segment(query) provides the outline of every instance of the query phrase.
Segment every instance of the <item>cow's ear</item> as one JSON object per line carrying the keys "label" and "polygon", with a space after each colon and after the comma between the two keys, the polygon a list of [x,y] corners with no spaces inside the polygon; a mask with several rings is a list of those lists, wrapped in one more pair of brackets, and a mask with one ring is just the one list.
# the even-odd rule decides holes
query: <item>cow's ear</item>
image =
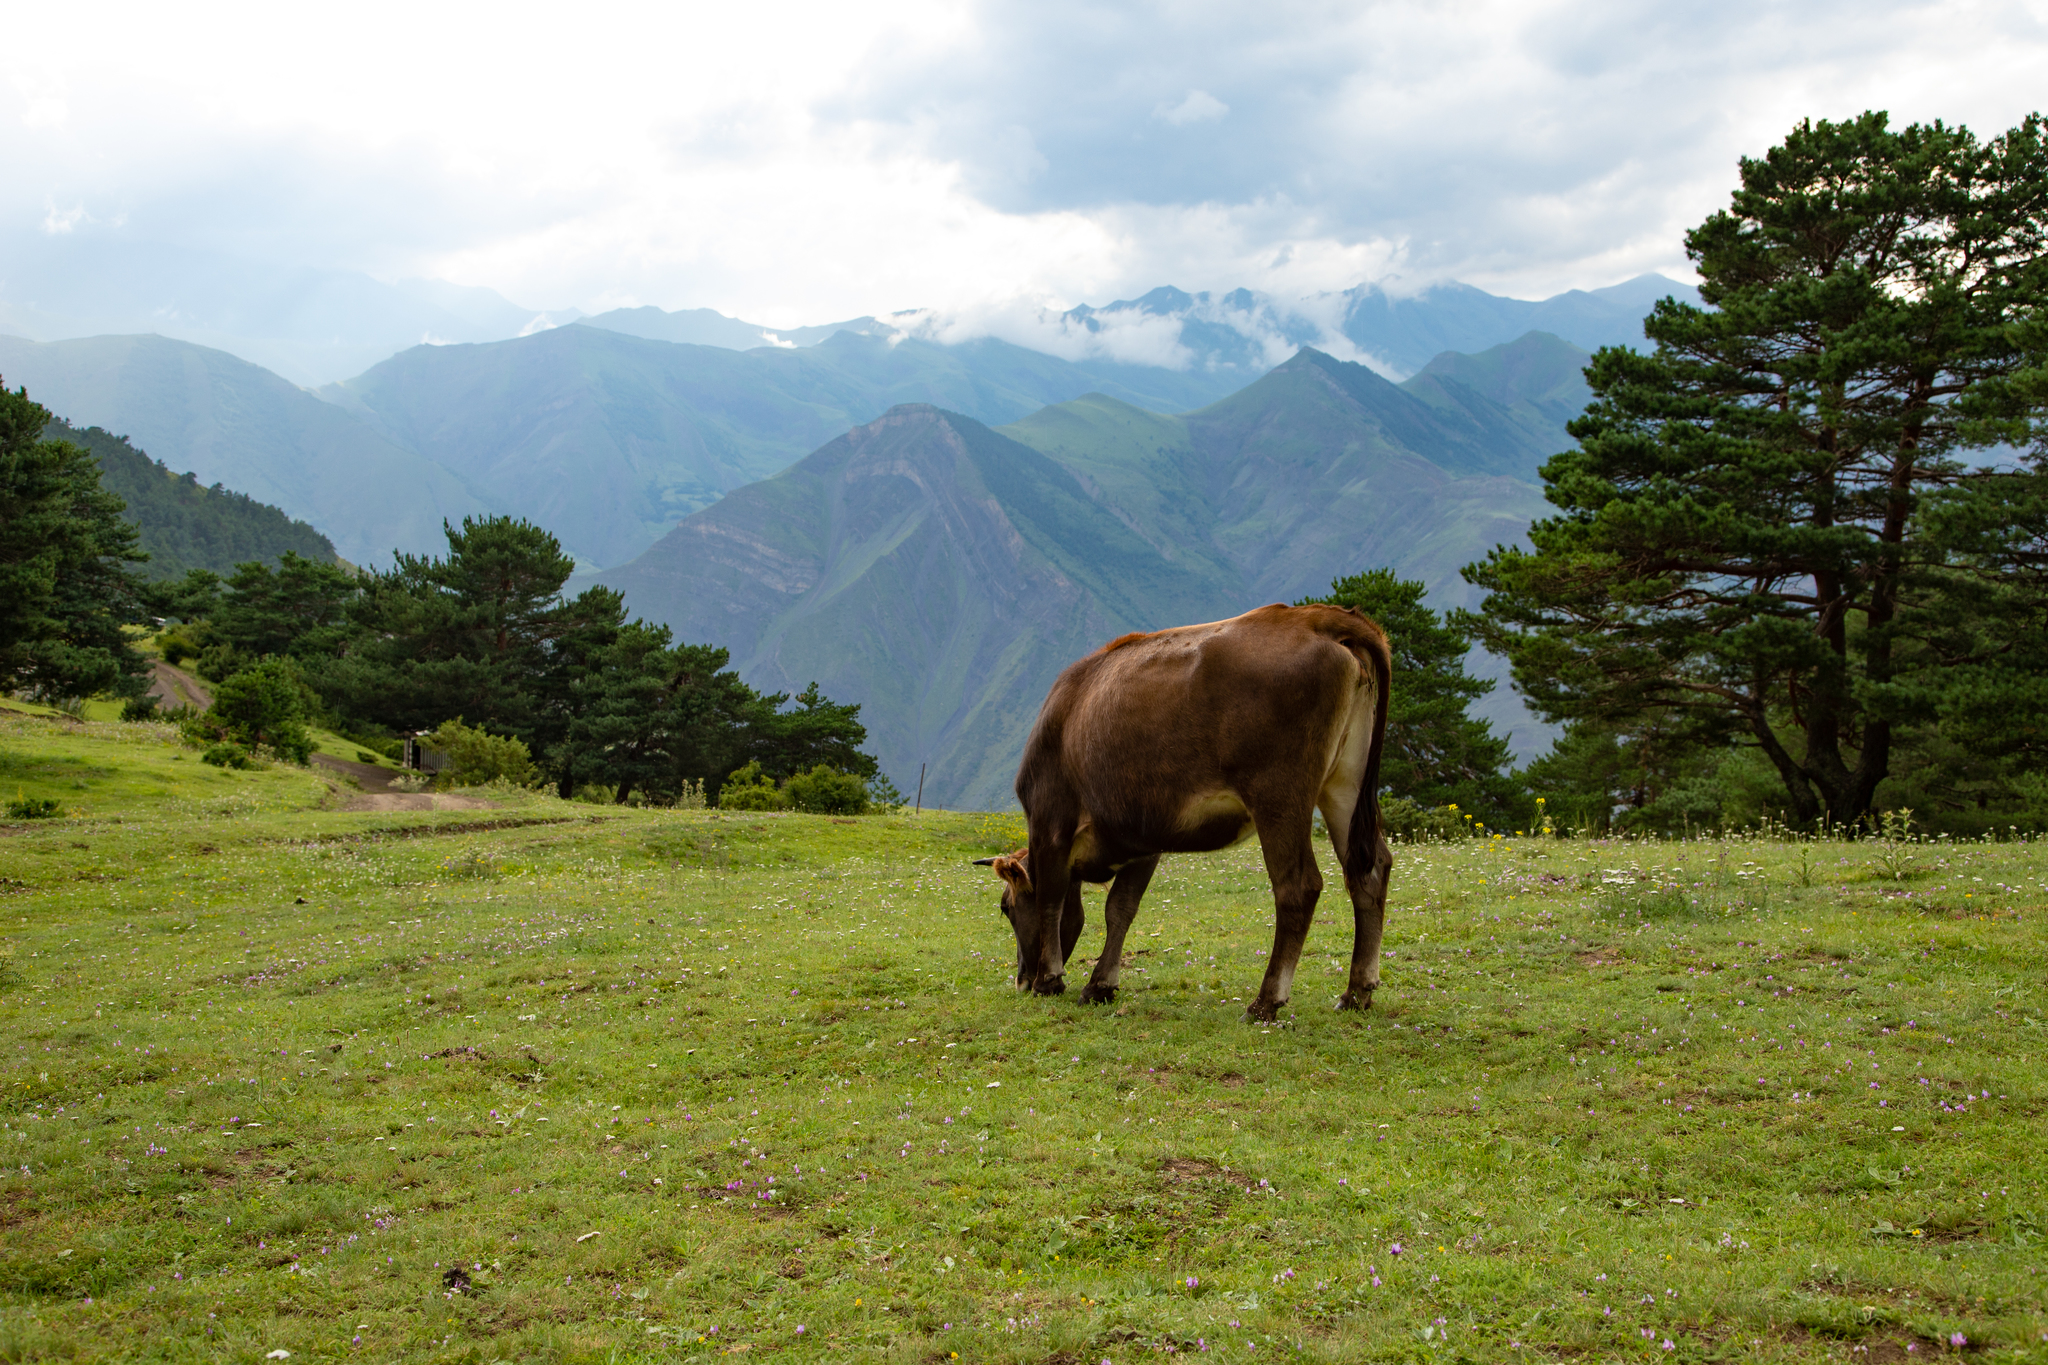
{"label": "cow's ear", "polygon": [[998,856],[986,861],[1008,885],[1028,889],[1030,883],[1026,865],[1027,850],[1021,850],[1017,853]]}

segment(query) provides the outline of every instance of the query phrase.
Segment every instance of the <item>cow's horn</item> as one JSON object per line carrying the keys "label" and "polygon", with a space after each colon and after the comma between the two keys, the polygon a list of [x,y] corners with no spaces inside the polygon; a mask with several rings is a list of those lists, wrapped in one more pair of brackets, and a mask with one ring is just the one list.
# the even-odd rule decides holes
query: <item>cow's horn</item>
{"label": "cow's horn", "polygon": [[998,859],[994,857],[980,859],[974,860],[974,865],[979,866],[993,866]]}

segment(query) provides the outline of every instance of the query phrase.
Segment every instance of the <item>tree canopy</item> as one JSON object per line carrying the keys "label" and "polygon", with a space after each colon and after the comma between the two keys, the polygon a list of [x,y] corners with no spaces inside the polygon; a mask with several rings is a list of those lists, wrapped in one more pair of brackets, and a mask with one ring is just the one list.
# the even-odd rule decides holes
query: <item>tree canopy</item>
{"label": "tree canopy", "polygon": [[601,585],[564,597],[573,562],[550,532],[523,520],[491,516],[448,527],[446,556],[398,555],[390,570],[357,572],[285,553],[276,567],[245,562],[227,580],[203,570],[152,588],[153,600],[187,620],[178,637],[210,677],[239,676],[262,660],[292,660],[332,720],[359,732],[482,734],[516,746],[565,797],[592,786],[611,789],[615,799],[675,800],[689,789],[713,798],[730,773],[752,763],[775,780],[813,771],[820,763],[860,780],[876,775],[856,706],[832,702],[813,685],[796,698],[756,692],[728,669],[728,651],[708,644],[675,644],[667,627],[629,619],[619,593]]}
{"label": "tree canopy", "polygon": [[2040,451],[2043,410],[2041,309],[2048,303],[2048,148],[2038,116],[1987,142],[1941,122],[1894,130],[1881,112],[1840,123],[1804,122],[1762,158],[1744,160],[1733,203],[1687,235],[1706,307],[1662,300],[1644,325],[1654,351],[1603,348],[1586,370],[1595,401],[1569,428],[1579,448],[1555,456],[1541,472],[1556,515],[1532,526],[1530,550],[1501,547],[1465,575],[1490,593],[1473,623],[1483,642],[1512,661],[1516,686],[1547,719],[1652,728],[1689,746],[1754,745],[1779,777],[1783,809],[1797,820],[1857,821],[1905,751],[1954,753],[1971,715],[2038,692],[2040,595],[2017,569],[2033,550],[2020,526],[2043,527],[2040,473],[2000,471],[1984,452],[2002,444]]}
{"label": "tree canopy", "polygon": [[122,519],[123,501],[101,488],[99,468],[87,452],[68,441],[42,439],[52,415],[20,389],[10,392],[0,385],[0,690],[28,692],[49,699],[87,696],[104,691],[137,692],[146,666],[121,631],[139,616],[138,582],[128,566],[145,561],[134,527]]}

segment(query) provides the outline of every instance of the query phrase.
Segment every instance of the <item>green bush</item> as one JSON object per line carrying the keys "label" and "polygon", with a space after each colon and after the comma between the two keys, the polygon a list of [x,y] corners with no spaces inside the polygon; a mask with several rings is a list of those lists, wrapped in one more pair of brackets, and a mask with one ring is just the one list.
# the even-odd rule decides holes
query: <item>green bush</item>
{"label": "green bush", "polygon": [[249,669],[254,663],[248,655],[231,644],[223,642],[208,646],[198,653],[194,667],[201,676],[222,683]]}
{"label": "green bush", "polygon": [[422,741],[427,748],[445,755],[448,764],[437,776],[438,785],[453,787],[477,786],[500,780],[520,786],[531,785],[539,775],[526,745],[515,737],[491,735],[480,727],[465,726],[460,717],[444,723]]}
{"label": "green bush", "polygon": [[125,722],[140,722],[161,719],[159,711],[160,699],[154,695],[142,694],[125,699],[120,718]]}
{"label": "green bush", "polygon": [[1380,807],[1383,826],[1388,836],[1419,840],[1433,839],[1442,840],[1467,837],[1471,831],[1469,817],[1454,804],[1429,808],[1405,797],[1391,796],[1381,798]]}
{"label": "green bush", "polygon": [[21,820],[58,818],[63,812],[57,800],[46,798],[28,798],[21,795],[18,788],[17,799],[8,803],[6,813],[8,818]]}
{"label": "green bush", "polygon": [[218,686],[212,706],[196,725],[187,727],[187,738],[218,744],[224,740],[247,750],[264,747],[301,766],[307,762],[313,744],[304,724],[309,696],[295,664],[288,659],[272,657],[231,676]]}
{"label": "green bush", "polygon": [[793,774],[786,783],[783,792],[791,808],[808,813],[835,815],[858,815],[866,813],[871,808],[867,784],[860,776],[839,771],[820,763],[807,773]]}
{"label": "green bush", "polygon": [[156,638],[156,645],[165,662],[175,666],[199,655],[200,649],[190,636],[178,628],[162,631]]}
{"label": "green bush", "polygon": [[251,765],[251,755],[248,749],[230,740],[209,745],[201,754],[201,761],[217,767],[240,769],[248,769]]}
{"label": "green bush", "polygon": [[717,805],[721,810],[770,811],[788,809],[790,798],[762,771],[758,761],[752,761],[731,774],[718,792]]}

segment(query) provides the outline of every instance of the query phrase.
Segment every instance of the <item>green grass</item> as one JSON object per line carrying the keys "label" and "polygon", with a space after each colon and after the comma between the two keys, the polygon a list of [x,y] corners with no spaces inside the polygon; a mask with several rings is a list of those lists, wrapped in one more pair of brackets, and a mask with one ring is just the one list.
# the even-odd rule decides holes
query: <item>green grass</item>
{"label": "green grass", "polygon": [[489,812],[345,814],[304,770],[216,773],[153,728],[0,719],[7,794],[60,795],[78,814],[0,832],[7,1038],[0,1040],[0,1359],[304,1360],[694,1360],[726,1352],[802,1360],[1125,1362],[1183,1350],[1237,1360],[1916,1359],[1967,1351],[2045,1359],[2041,937],[2048,859],[2036,844],[1909,847],[1895,880],[1870,844],[1479,842],[1399,850],[1384,988],[1371,1016],[1334,1014],[1349,926],[1326,905],[1282,1027],[1245,1024],[1272,922],[1256,849],[1168,861],[1153,885],[1116,1007],[1018,997],[992,881],[968,861],[1015,836],[1015,817],[940,814],[860,819],[620,810],[532,798]]}

